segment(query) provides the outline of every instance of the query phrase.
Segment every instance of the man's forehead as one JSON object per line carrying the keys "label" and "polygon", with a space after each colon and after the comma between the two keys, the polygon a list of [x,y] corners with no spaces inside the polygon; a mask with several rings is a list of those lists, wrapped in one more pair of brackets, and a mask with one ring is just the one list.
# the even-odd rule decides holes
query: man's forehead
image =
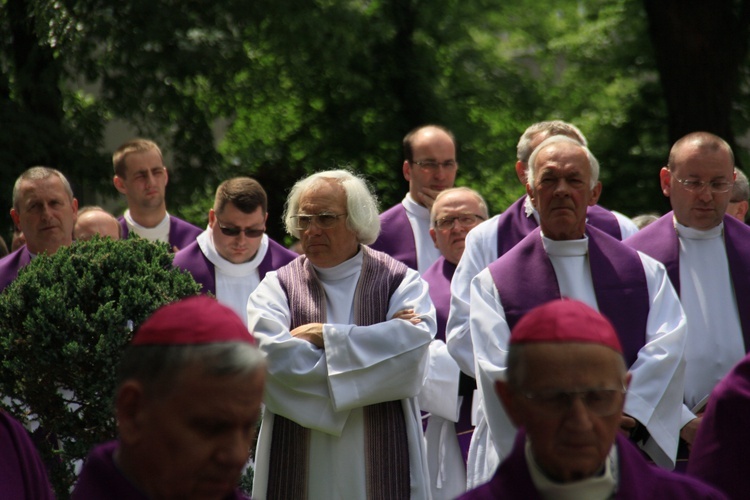
{"label": "man's forehead", "polygon": [[472,196],[463,195],[465,196],[453,196],[442,198],[436,202],[436,206],[434,210],[435,216],[438,219],[445,216],[469,212],[474,212],[478,211],[479,201]]}
{"label": "man's forehead", "polygon": [[55,176],[51,176],[43,179],[23,180],[19,186],[19,192],[22,198],[28,201],[43,198],[53,198],[62,197],[67,198],[67,193],[60,179]]}
{"label": "man's forehead", "polygon": [[323,180],[311,186],[300,195],[300,207],[307,206],[313,206],[319,209],[331,209],[346,205],[346,194],[343,187],[339,183]]}

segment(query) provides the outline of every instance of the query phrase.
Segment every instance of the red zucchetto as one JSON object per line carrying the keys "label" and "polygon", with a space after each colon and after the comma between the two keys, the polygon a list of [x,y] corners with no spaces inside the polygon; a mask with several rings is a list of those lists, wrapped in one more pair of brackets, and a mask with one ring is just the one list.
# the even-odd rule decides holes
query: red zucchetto
{"label": "red zucchetto", "polygon": [[153,313],[140,327],[136,332],[130,345],[189,345],[225,342],[242,342],[254,344],[256,340],[234,311],[211,298],[202,295],[191,297],[163,306]]}
{"label": "red zucchetto", "polygon": [[531,310],[520,319],[511,332],[510,344],[515,344],[545,342],[578,342],[599,344],[611,348],[622,355],[622,349],[614,327],[607,319],[594,309],[582,302],[570,299],[561,299],[552,301]]}

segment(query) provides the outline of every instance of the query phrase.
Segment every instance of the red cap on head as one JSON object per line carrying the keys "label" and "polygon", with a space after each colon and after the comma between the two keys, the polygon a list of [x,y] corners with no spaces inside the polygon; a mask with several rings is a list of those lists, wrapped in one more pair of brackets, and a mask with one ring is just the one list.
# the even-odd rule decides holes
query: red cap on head
{"label": "red cap on head", "polygon": [[140,327],[136,332],[130,345],[191,345],[224,342],[242,342],[254,344],[255,339],[235,312],[214,299],[202,295],[191,297],[165,305],[152,314]]}
{"label": "red cap on head", "polygon": [[598,344],[611,348],[622,355],[622,349],[616,331],[610,322],[598,312],[582,302],[569,299],[561,299],[552,301],[533,309],[523,316],[513,328],[510,339],[510,344],[515,344],[539,342],[581,342]]}

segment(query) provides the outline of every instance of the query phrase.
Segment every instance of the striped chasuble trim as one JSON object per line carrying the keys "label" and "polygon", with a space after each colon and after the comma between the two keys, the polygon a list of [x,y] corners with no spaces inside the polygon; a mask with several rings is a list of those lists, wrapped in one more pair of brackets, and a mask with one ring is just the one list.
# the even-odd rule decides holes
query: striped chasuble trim
{"label": "striped chasuble trim", "polygon": [[[410,496],[410,479],[408,441],[401,401],[390,401],[364,407],[365,438],[364,442],[368,499],[404,499]],[[282,416],[274,415],[267,494],[269,499],[304,499],[307,495],[307,477],[310,439],[309,430]],[[362,271],[355,290],[354,301],[354,322],[361,327],[385,321],[391,296],[400,285],[408,269],[404,264],[382,253],[360,244],[363,255]],[[290,304],[291,319],[290,330],[308,323],[326,323],[326,303],[324,291],[310,262],[303,256],[277,271],[277,276]]]}

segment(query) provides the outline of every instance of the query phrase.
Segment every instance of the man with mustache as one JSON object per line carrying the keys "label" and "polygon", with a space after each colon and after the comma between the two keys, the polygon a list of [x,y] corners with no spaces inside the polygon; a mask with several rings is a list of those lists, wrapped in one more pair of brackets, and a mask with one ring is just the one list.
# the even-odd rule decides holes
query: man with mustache
{"label": "man with mustache", "polygon": [[482,401],[469,455],[468,484],[473,486],[489,479],[500,461],[511,449],[516,430],[494,395],[494,381],[505,372],[509,331],[525,313],[536,306],[561,297],[577,299],[598,310],[613,323],[619,336],[632,377],[621,425],[634,441],[638,442],[656,463],[668,468],[673,467],[677,448],[684,373],[685,317],[676,294],[662,264],[629,248],[614,238],[586,223],[586,208],[596,203],[601,192],[598,162],[591,152],[577,141],[565,136],[553,136],[542,142],[531,155],[527,172],[527,192],[540,217],[540,226],[471,281],[471,310],[469,322],[477,372],[477,384]]}
{"label": "man with mustache", "polygon": [[702,405],[713,388],[745,354],[750,346],[750,228],[726,213],[735,179],[734,156],[730,146],[718,136],[705,132],[694,132],[680,139],[672,146],[667,165],[660,170],[660,181],[663,194],[669,198],[673,210],[624,243],[647,254],[663,263],[684,307],[688,323],[688,337],[685,354],[686,362],[685,395],[681,423],[681,437],[688,445],[692,444],[702,418]]}
{"label": "man with mustache", "polygon": [[189,271],[197,282],[203,286],[201,292],[214,294],[219,301],[231,308],[245,321],[247,320],[247,301],[249,296],[269,271],[277,269],[298,256],[265,235],[267,217],[267,195],[260,183],[250,177],[238,177],[223,182],[217,189],[213,208],[208,212],[209,227],[190,244],[175,255],[173,262],[175,266]]}
{"label": "man with mustache", "polygon": [[73,229],[77,218],[78,202],[74,197],[69,182],[61,172],[51,168],[38,166],[28,169],[16,180],[13,190],[13,207],[10,214],[16,228],[25,236],[26,244],[0,260],[0,291],[6,288],[18,275],[18,271],[38,255],[44,253],[52,256],[60,247],[70,245],[73,240]]}
{"label": "man with mustache", "polygon": [[128,208],[119,220],[122,227],[122,237],[127,238],[130,230],[149,241],[160,241],[169,243],[171,250],[176,252],[194,241],[201,232],[199,228],[166,212],[165,192],[168,181],[168,173],[163,161],[162,152],[155,142],[144,139],[134,139],[121,145],[113,154],[114,177],[113,182],[116,189],[127,198]]}

